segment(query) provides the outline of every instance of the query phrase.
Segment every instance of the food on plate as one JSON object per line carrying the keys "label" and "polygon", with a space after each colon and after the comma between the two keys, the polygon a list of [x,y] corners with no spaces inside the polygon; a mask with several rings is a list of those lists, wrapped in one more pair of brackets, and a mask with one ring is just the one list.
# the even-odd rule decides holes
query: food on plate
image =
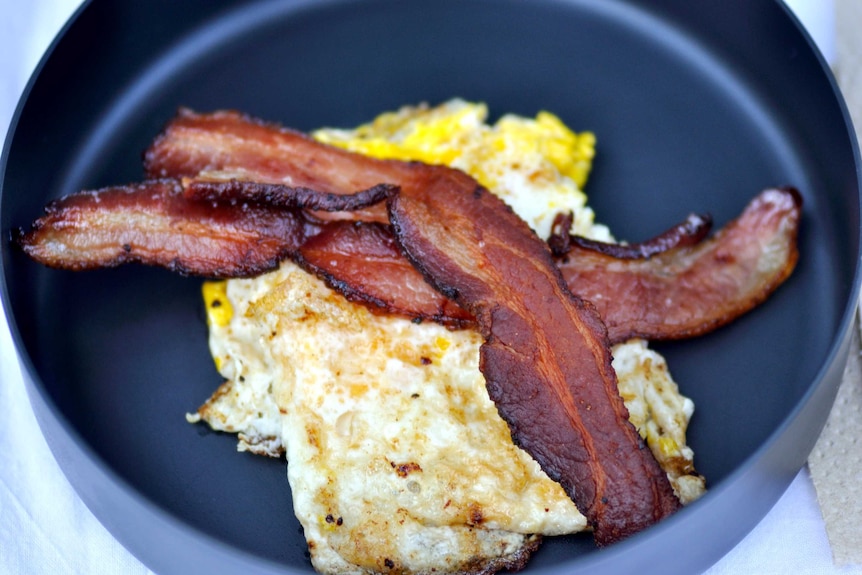
{"label": "food on plate", "polygon": [[[480,340],[472,330],[450,331],[428,322],[417,325],[400,318],[371,314],[345,300],[290,262],[278,272],[259,278],[209,284],[211,301],[218,301],[211,317],[211,346],[228,384],[197,414],[220,427],[242,431],[241,449],[271,450],[278,446],[248,407],[260,404],[259,397],[268,397],[273,372],[288,370],[293,383],[289,400],[271,401],[268,413],[277,414],[280,407],[293,414],[297,432],[285,433],[288,461],[301,461],[330,470],[352,470],[324,473],[328,482],[309,490],[318,502],[296,501],[317,569],[337,571],[370,560],[358,556],[350,541],[365,541],[372,530],[383,541],[394,542],[384,549],[376,546],[372,557],[391,557],[393,564],[404,568],[403,532],[416,529],[413,491],[418,489],[440,508],[420,507],[424,522],[447,525],[450,533],[479,517],[487,517],[477,535],[487,539],[509,532],[556,534],[580,529],[553,527],[547,515],[559,507],[545,502],[563,500],[565,509],[576,510],[563,491],[543,473],[526,481],[531,487],[554,485],[553,497],[538,501],[506,477],[518,462],[499,466],[495,456],[515,449],[508,430],[488,397],[478,365]],[[663,395],[653,408],[669,416],[662,424],[683,431],[674,437],[652,433],[655,444],[664,443],[667,461],[683,462],[684,434],[692,403],[681,397],[659,358],[638,341],[618,354],[630,359],[626,373],[627,396],[644,406],[636,411],[659,429],[643,399],[644,392]],[[410,488],[404,482],[388,487],[399,478],[388,464],[369,469],[368,461],[405,461],[393,454],[409,452]],[[304,457],[306,424],[320,430],[322,420],[328,449]],[[343,243],[356,251],[337,261],[358,262],[357,267],[374,265],[378,252],[363,257],[363,243],[352,239]],[[702,492],[703,480],[694,473],[689,450],[684,471],[673,475],[693,487],[689,494]],[[521,203],[548,201],[540,183],[510,192],[522,194]],[[379,230],[379,223],[339,222],[338,229],[353,237],[355,230]],[[350,516],[344,517],[336,538],[327,531],[326,515],[337,517],[346,509]],[[217,171],[240,172],[236,165],[203,160]],[[244,343],[263,337],[272,343],[261,352]],[[404,524],[393,525],[390,519],[400,509],[411,512]],[[332,408],[334,394],[350,395],[346,407]],[[558,204],[548,202],[544,218],[550,224]],[[412,110],[419,120],[444,111]],[[399,497],[376,497],[380,484]],[[389,430],[371,442],[372,429],[377,426]],[[525,527],[522,516],[549,523]],[[451,404],[436,405],[438,397],[452,397]],[[262,325],[258,319],[261,306],[269,320]],[[447,514],[457,509],[463,519],[454,521]],[[223,315],[224,302],[230,302],[230,320]],[[447,489],[445,498],[427,490]],[[420,382],[398,393],[404,382]],[[499,495],[492,501],[475,491]],[[464,422],[463,405],[473,406]],[[439,446],[429,451],[429,435]],[[290,350],[273,354],[276,344]],[[182,176],[182,172],[167,171],[161,175]],[[295,494],[302,478],[292,480]],[[463,368],[457,358],[471,358]],[[531,158],[512,155],[524,164]],[[360,454],[355,444],[368,447]],[[308,341],[328,343],[309,346]],[[207,134],[194,134],[204,141]]]}
{"label": "food on plate", "polygon": [[472,315],[428,284],[419,272],[404,256],[389,225],[373,222],[360,222],[340,221],[331,223],[299,248],[296,260],[302,268],[321,278],[330,287],[351,301],[367,305],[372,311],[403,315],[415,321],[429,320],[457,328],[470,327],[474,322]]}
{"label": "food on plate", "polygon": [[679,227],[645,245],[623,246],[571,236],[557,241],[558,265],[568,285],[579,295],[595,304],[606,324],[612,343],[639,337],[653,340],[686,338],[704,334],[732,321],[761,303],[790,276],[798,260],[797,236],[801,217],[802,198],[794,188],[765,189],[751,201],[740,216],[725,226],[709,239],[693,241],[693,236],[677,234]]}
{"label": "food on plate", "polygon": [[[378,221],[344,220],[321,222],[304,216],[304,209],[338,212],[376,205],[397,188],[382,184],[353,194],[324,194],[308,189],[233,180],[165,179],[75,194],[51,203],[29,232],[22,234],[18,243],[31,257],[49,266],[80,270],[134,262],[163,266],[183,274],[213,277],[246,277],[272,270],[288,256],[349,299],[388,313],[397,313],[419,320],[431,320],[455,327],[468,327],[475,322],[471,314],[431,287],[400,250],[390,227]],[[553,233],[548,241],[569,288],[598,307],[613,343],[637,337],[653,340],[692,337],[725,325],[765,300],[792,272],[798,257],[796,241],[801,212],[801,196],[792,188],[767,189],[749,203],[742,215],[706,241],[711,222],[701,216],[693,216],[667,232],[640,244],[608,243],[566,233]],[[558,214],[553,227],[571,228],[571,215]],[[243,202],[242,211],[229,204]]]}
{"label": "food on plate", "polygon": [[[85,270],[74,261],[109,246],[95,266],[135,261],[160,265],[185,273],[234,279],[203,284],[212,355],[226,381],[190,419],[239,435],[239,449],[267,455],[286,454],[295,510],[302,524],[314,567],[323,572],[485,572],[522,567],[544,536],[592,529],[600,545],[628,536],[700,496],[705,490],[684,437],[694,404],[680,393],[661,356],[617,326],[613,349],[602,313],[641,318],[637,306],[593,306],[562,278],[584,249],[598,262],[581,275],[619,286],[618,277],[635,282],[670,270],[682,284],[691,272],[731,261],[721,250],[736,241],[751,251],[728,289],[720,290],[724,322],[741,313],[734,297],[754,305],[787,276],[795,261],[798,196],[785,190],[764,193],[730,228],[705,241],[709,223],[696,219],[646,244],[613,249],[610,231],[594,222],[583,191],[593,153],[593,135],[572,133],[553,115],[541,112],[534,120],[508,115],[489,126],[485,106],[454,100],[437,107],[406,107],[353,130],[324,129],[306,136],[232,112],[203,114],[182,110],[146,152],[147,183],[58,200],[19,242],[31,255],[47,264]],[[108,223],[71,261],[63,242],[75,245],[85,220]],[[141,215],[129,231],[115,226],[110,216],[136,210],[155,211],[154,225]],[[626,464],[597,452],[607,433],[618,437]],[[683,338],[698,333],[671,316],[663,334]],[[257,220],[264,223],[259,244],[245,235]],[[150,187],[161,189],[169,201],[146,200]],[[534,403],[518,400],[519,393],[540,398],[541,418]],[[687,292],[673,285],[660,288],[679,295]],[[558,433],[573,449],[557,448]],[[746,262],[767,262],[766,273]],[[703,305],[688,316],[704,317]],[[781,255],[766,259],[757,249]]]}
{"label": "food on plate", "polygon": [[[493,130],[483,124],[488,109],[460,101],[420,111],[405,110],[383,114],[370,124],[358,128],[355,132],[331,129],[314,132],[316,142],[294,131],[232,111],[199,114],[182,108],[144,154],[147,178],[180,177],[203,177],[219,180],[233,179],[289,185],[334,193],[362,190],[394,177],[410,178],[410,160],[449,165],[473,175],[480,184],[500,195],[541,237],[547,238],[557,210],[552,208],[573,207],[579,215],[572,232],[610,241],[608,229],[592,223],[594,216],[580,187],[589,173],[596,138],[590,133],[574,134],[554,115],[541,112],[534,121],[508,115],[495,122]],[[339,214],[335,217],[389,223],[383,204],[366,210]],[[518,191],[542,187],[546,200],[538,203]],[[344,153],[332,147],[321,147],[319,141],[356,153]],[[368,161],[372,157],[392,159],[396,161]],[[493,154],[498,160],[488,163],[489,154]],[[388,137],[403,137],[399,143]]]}
{"label": "food on plate", "polygon": [[504,202],[461,172],[423,165],[427,173],[418,186],[401,186],[388,202],[390,221],[401,248],[429,282],[476,317],[477,329],[484,339],[480,349],[480,365],[490,397],[511,430],[514,442],[533,456],[551,478],[560,483],[593,528],[596,542],[605,545],[619,541],[676,512],[681,506],[666,476],[632,424],[618,390],[606,328],[594,306],[570,292],[545,243]]}
{"label": "food on plate", "polygon": [[[549,241],[569,289],[595,304],[607,326],[612,344],[637,337],[653,340],[679,339],[700,335],[727,324],[765,300],[791,273],[798,258],[796,242],[801,212],[801,198],[793,188],[766,189],[751,201],[742,214],[711,238],[705,239],[712,223],[707,217],[691,215],[685,222],[652,239],[636,244],[609,243],[567,234],[550,236]],[[297,261],[347,298],[390,313],[398,313],[420,320],[428,319],[457,327],[470,326],[473,316],[429,287],[418,271],[403,258],[390,227],[374,222],[342,222],[329,225],[299,248]],[[572,225],[568,216],[557,217],[561,221]]]}
{"label": "food on plate", "polygon": [[[504,200],[543,237],[556,244],[560,265],[571,290],[597,305],[615,343],[636,336],[654,340],[697,336],[732,321],[768,297],[790,274],[797,260],[796,239],[801,211],[801,196],[790,188],[767,190],[754,198],[740,217],[707,241],[710,223],[697,217],[640,246],[596,249],[607,257],[581,249],[608,243],[612,238],[606,227],[596,224],[581,188],[589,172],[595,138],[590,134],[575,135],[550,113],[540,113],[535,121],[505,115],[492,128],[480,128],[479,113],[467,105],[451,106],[443,112],[438,109],[384,114],[373,122],[354,130],[319,130],[317,139],[369,155],[449,164],[470,174]],[[414,178],[416,170],[401,163],[382,163],[339,153],[309,141],[297,133],[233,112],[198,114],[185,109],[172,121],[145,154],[149,177],[183,177],[234,178],[301,186],[339,193],[366,188],[381,178],[397,183]],[[299,262],[348,298],[382,310],[464,327],[472,318],[420,281],[419,274],[402,260],[382,209],[371,207],[368,211],[318,215],[347,221],[329,226],[299,249]],[[357,250],[374,250],[375,256],[356,263]],[[551,234],[558,221],[570,221],[564,234]],[[565,250],[578,249],[584,260],[567,256]],[[398,281],[373,282],[375,274],[387,279],[394,274]],[[544,200],[539,202],[530,190],[541,188]],[[351,228],[354,218],[363,222]]]}
{"label": "food on plate", "polygon": [[[137,184],[76,193],[51,202],[29,231],[18,236],[18,243],[29,256],[48,266],[78,271],[115,266],[131,262],[164,267],[183,274],[213,277],[246,277],[274,269],[285,258],[300,247],[307,237],[320,231],[297,210],[308,206],[317,209],[340,210],[380,202],[390,187],[381,185],[354,194],[333,196],[303,189],[264,186],[268,191],[281,190],[279,202],[290,202],[296,211],[277,209],[254,203],[247,203],[239,209],[229,203],[210,203],[188,199],[216,193],[231,195],[238,183],[161,179]],[[261,185],[246,182],[242,187],[250,197],[261,192]]]}
{"label": "food on plate", "polygon": [[[364,306],[352,304],[291,262],[259,278],[215,283],[218,301],[228,301],[233,313],[211,326],[210,345],[226,384],[199,413],[216,428],[240,431],[253,451],[285,449],[295,513],[301,522],[315,569],[324,573],[363,572],[431,572],[493,571],[503,566],[518,567],[539,545],[543,534],[554,535],[582,531],[587,522],[561,487],[546,476],[534,459],[513,444],[508,427],[487,394],[478,364],[481,337],[473,330],[451,330],[434,323],[415,324],[402,317],[371,314]],[[209,309],[217,314],[224,304]]]}

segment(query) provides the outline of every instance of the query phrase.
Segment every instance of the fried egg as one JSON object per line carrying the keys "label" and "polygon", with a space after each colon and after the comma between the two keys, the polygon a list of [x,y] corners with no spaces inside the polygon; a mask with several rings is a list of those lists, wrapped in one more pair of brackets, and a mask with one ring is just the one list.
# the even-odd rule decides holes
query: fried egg
{"label": "fried egg", "polygon": [[[295,513],[301,522],[315,569],[323,573],[406,573],[487,572],[522,564],[538,544],[540,537],[574,533],[587,529],[586,520],[560,486],[550,479],[528,454],[513,444],[508,428],[488,396],[479,366],[480,335],[471,330],[451,330],[430,322],[418,324],[404,318],[374,314],[344,298],[289,261],[277,270],[259,277],[206,283],[202,289],[208,317],[210,351],[225,382],[188,420],[206,422],[214,429],[238,434],[238,450],[273,456],[286,454]],[[555,215],[564,210],[574,213],[573,233],[611,242],[609,229],[596,223],[583,191],[595,150],[594,135],[573,132],[551,113],[541,112],[534,119],[507,115],[488,125],[486,106],[454,99],[436,107],[405,107],[352,130],[326,129],[313,133],[319,140],[372,156],[447,164],[465,171],[507,202],[541,237],[548,237]],[[633,339],[612,349],[621,392],[631,419],[666,472],[683,503],[702,495],[705,481],[695,472],[685,433],[695,406],[680,393],[663,358],[643,341]]]}

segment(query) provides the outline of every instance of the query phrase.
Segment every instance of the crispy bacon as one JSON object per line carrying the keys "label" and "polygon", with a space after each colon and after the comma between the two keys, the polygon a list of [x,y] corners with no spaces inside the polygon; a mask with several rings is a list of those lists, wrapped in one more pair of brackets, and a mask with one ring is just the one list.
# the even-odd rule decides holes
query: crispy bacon
{"label": "crispy bacon", "polygon": [[704,239],[712,227],[712,218],[708,215],[690,214],[685,221],[648,240],[638,243],[609,243],[569,234],[573,221],[573,216],[570,212],[557,215],[553,223],[551,236],[547,243],[556,257],[564,258],[574,246],[602,253],[616,259],[646,259],[663,252],[676,248],[695,245]]}
{"label": "crispy bacon", "polygon": [[[144,166],[148,178],[208,176],[210,172],[219,173],[217,177],[285,185],[292,188],[306,188],[329,194],[343,194],[368,189],[383,183],[392,183],[393,167],[389,162],[369,163],[361,156],[333,148],[321,154],[321,145],[302,133],[262,121],[234,111],[220,111],[208,114],[198,114],[183,107],[144,154]],[[337,218],[388,222],[383,203],[366,209],[337,213]],[[322,218],[331,219],[331,215],[319,214]]]}
{"label": "crispy bacon", "polygon": [[[276,268],[281,261],[296,251],[310,236],[319,231],[319,225],[308,220],[299,209],[276,209],[271,206],[245,202],[237,204],[227,199],[203,202],[190,199],[186,195],[212,193],[212,199],[222,187],[243,196],[237,189],[247,187],[250,194],[260,193],[264,186],[241,183],[214,184],[207,182],[188,181],[185,186],[175,179],[160,179],[137,184],[76,193],[50,203],[29,231],[21,231],[16,239],[21,248],[34,259],[48,266],[72,270],[82,270],[115,266],[132,262],[164,267],[182,274],[210,277],[250,277]],[[281,186],[273,186],[283,198],[297,194],[292,204],[298,208],[306,205],[318,208],[340,209],[344,206],[361,206],[380,200],[391,188],[378,188],[353,195],[329,196],[302,189],[294,190]]]}
{"label": "crispy bacon", "polygon": [[317,235],[308,239],[299,249],[296,260],[303,268],[324,280],[328,285],[351,301],[364,304],[375,311],[407,316],[417,321],[431,320],[456,328],[466,327],[473,324],[472,316],[456,304],[432,288],[401,253],[389,226],[375,222],[361,222],[338,221],[325,224]]}
{"label": "crispy bacon", "polygon": [[[638,244],[610,244],[575,236],[554,235],[550,244],[556,246],[557,262],[571,291],[595,304],[608,327],[612,344],[636,337],[654,340],[678,339],[703,334],[728,323],[761,302],[789,276],[798,257],[796,239],[802,204],[798,193],[788,190],[765,190],[751,202],[741,216],[708,240],[703,240],[711,225],[709,216],[693,216],[659,236]],[[363,225],[346,222],[341,227],[328,227],[299,251],[306,258],[305,267],[353,301],[420,320],[432,320],[454,327],[472,326],[472,318],[458,306],[454,306],[432,290],[423,287],[419,274],[408,265],[393,244],[391,229],[380,224]],[[568,229],[563,215],[555,228]],[[359,258],[361,265],[349,263],[349,257]]]}
{"label": "crispy bacon", "polygon": [[17,242],[31,257],[48,266],[73,270],[81,270],[116,266],[124,263],[135,262],[164,267],[182,274],[221,277],[251,276],[275,268],[289,249],[298,247],[305,236],[304,221],[289,214],[273,214],[272,210],[249,207],[239,210],[232,207],[190,202],[184,198],[181,184],[175,180],[158,180],[136,185],[81,192],[52,202],[29,231],[21,233]]}
{"label": "crispy bacon", "polygon": [[[560,265],[571,290],[595,303],[608,326],[612,342],[618,342],[636,336],[652,340],[684,338],[702,334],[734,320],[767,297],[792,272],[797,256],[795,244],[800,214],[798,195],[768,217],[774,203],[759,198],[753,201],[742,218],[731,224],[732,233],[720,233],[707,242],[702,241],[712,225],[707,216],[695,216],[646,242],[628,245],[604,244],[558,232],[549,241],[560,255]],[[170,123],[145,154],[147,172],[152,176],[194,177],[200,171],[218,178],[236,178],[314,188],[332,195],[372,188],[383,181],[396,186],[412,177],[410,163],[373,160],[321,144],[302,134],[231,111],[197,114],[184,108]],[[470,323],[458,307],[427,299],[425,289],[391,290],[392,282],[384,278],[388,289],[377,289],[368,280],[372,265],[381,264],[382,278],[395,271],[412,286],[419,285],[408,268],[380,255],[388,252],[386,246],[371,247],[371,240],[392,241],[382,229],[347,228],[318,237],[307,251],[305,266],[352,300],[417,319],[430,319],[457,327]],[[361,268],[329,266],[328,248],[343,254],[347,235],[378,254]],[[384,213],[376,207],[356,212],[336,212],[338,219],[388,221]],[[733,253],[745,254],[745,259],[712,256]],[[562,216],[555,229],[568,229]],[[361,271],[362,277],[349,275]]]}
{"label": "crispy bacon", "polygon": [[766,189],[751,201],[741,215],[709,239],[692,244],[688,242],[644,256],[621,258],[617,247],[597,242],[572,241],[558,265],[571,290],[595,304],[606,323],[612,343],[635,337],[650,339],[676,339],[697,336],[727,324],[761,303],[789,277],[798,259],[797,239],[802,201],[800,194],[792,188]]}
{"label": "crispy bacon", "polygon": [[433,166],[416,166],[414,182],[402,182],[401,190],[388,201],[394,233],[407,256],[433,286],[472,314],[485,341],[480,350],[480,365],[491,398],[510,427],[514,441],[532,455],[551,478],[559,482],[593,526],[596,543],[604,546],[633,534],[676,511],[680,506],[667,478],[628,419],[628,412],[618,392],[606,330],[594,306],[570,293],[545,243],[502,201],[461,172]]}
{"label": "crispy bacon", "polygon": [[237,205],[249,202],[274,208],[289,209],[304,209],[330,212],[343,211],[353,212],[383,201],[396,187],[388,184],[379,184],[358,192],[343,194],[326,193],[303,187],[290,187],[278,184],[269,184],[249,181],[225,180],[212,180],[199,178],[187,182],[184,188],[184,196],[191,201],[212,201]]}

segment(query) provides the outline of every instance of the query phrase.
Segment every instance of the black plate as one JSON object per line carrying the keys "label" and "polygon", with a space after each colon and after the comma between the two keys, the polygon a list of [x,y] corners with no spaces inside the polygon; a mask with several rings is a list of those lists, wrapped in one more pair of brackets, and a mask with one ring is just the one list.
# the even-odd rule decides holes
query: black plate
{"label": "black plate", "polygon": [[794,275],[765,305],[729,327],[694,341],[659,346],[682,388],[698,405],[690,435],[699,468],[709,480],[710,494],[671,519],[619,545],[597,552],[586,536],[549,540],[529,566],[529,571],[691,573],[707,568],[733,546],[769,509],[804,462],[831,406],[845,362],[859,281],[860,211],[857,149],[846,110],[826,66],[781,3],[766,0],[704,3],[684,0],[595,0],[263,1],[93,2],[85,7],[52,47],[18,110],[5,149],[2,180],[3,296],[35,411],[55,455],[84,501],[122,543],[158,573],[272,573],[310,570],[303,537],[293,516],[284,463],[235,452],[235,439],[184,423],[184,412],[195,409],[219,382],[208,352],[198,281],[139,267],[75,274],[45,269],[29,261],[9,245],[10,230],[34,220],[47,200],[72,191],[141,179],[141,151],[180,105],[198,109],[233,108],[301,129],[352,125],[404,104],[460,97],[487,102],[493,114],[553,111],[576,130],[589,129],[598,135],[598,154],[587,190],[599,217],[623,239],[641,240],[684,218],[689,211],[710,211],[720,226],[763,187],[795,184],[805,197],[800,263]]}

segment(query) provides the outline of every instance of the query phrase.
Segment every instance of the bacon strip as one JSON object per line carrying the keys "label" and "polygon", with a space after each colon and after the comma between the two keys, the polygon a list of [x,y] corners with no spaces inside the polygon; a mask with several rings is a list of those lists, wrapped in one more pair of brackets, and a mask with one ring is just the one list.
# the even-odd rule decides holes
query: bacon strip
{"label": "bacon strip", "polygon": [[570,293],[545,243],[499,199],[461,172],[431,166],[416,167],[414,181],[402,184],[400,193],[388,200],[389,212],[396,238],[410,260],[437,289],[476,317],[478,329],[485,339],[479,360],[490,397],[511,430],[514,441],[532,455],[551,478],[560,483],[594,528],[595,541],[602,547],[631,535],[676,511],[680,506],[666,476],[640,438],[619,395],[605,327],[593,306]]}
{"label": "bacon strip", "polygon": [[[240,189],[247,188],[249,194],[261,193],[265,186],[238,183],[218,184],[190,181],[185,187],[175,179],[160,179],[135,185],[80,192],[50,203],[29,231],[19,233],[16,241],[28,255],[47,266],[75,271],[115,266],[132,262],[163,267],[182,274],[217,278],[254,276],[276,268],[281,261],[292,254],[312,235],[319,232],[319,225],[308,220],[299,209],[289,210],[248,203],[236,205],[229,201],[194,201],[185,196],[228,189],[242,196]],[[362,206],[379,200],[391,189],[387,187],[334,198],[302,189],[294,190],[274,185],[284,202],[299,207],[306,205],[336,209],[346,206]],[[296,196],[292,202],[287,200],[294,192]]]}
{"label": "bacon strip", "polygon": [[[709,240],[703,239],[712,224],[708,216],[693,216],[659,236],[638,244],[610,244],[575,236],[554,235],[557,254],[557,262],[571,291],[595,304],[608,327],[612,344],[638,337],[653,340],[677,339],[703,334],[730,322],[759,304],[789,276],[798,258],[796,239],[801,212],[801,196],[790,190],[766,190],[750,202],[743,214]],[[428,288],[422,288],[422,280],[394,246],[391,230],[386,226],[345,224],[338,229],[329,227],[300,249],[307,270],[326,280],[327,284],[353,301],[420,320],[431,320],[454,327],[469,327],[473,317]],[[562,216],[557,229],[569,229]],[[350,257],[360,259],[361,265],[350,263]]]}
{"label": "bacon strip", "polygon": [[323,279],[328,286],[354,302],[364,304],[374,311],[407,316],[417,321],[430,320],[457,328],[462,328],[473,324],[472,316],[456,304],[432,288],[401,253],[389,226],[375,222],[359,222],[340,221],[327,223],[318,234],[310,238],[299,248],[296,260],[303,268]]}
{"label": "bacon strip", "polygon": [[[234,111],[220,111],[208,114],[198,114],[183,107],[144,154],[144,166],[148,178],[206,176],[211,171],[233,179],[285,185],[292,188],[306,188],[329,194],[342,194],[368,189],[383,183],[392,183],[393,168],[390,162],[370,163],[360,156],[334,148],[320,154],[321,144],[302,133],[262,121]],[[388,222],[383,203],[366,209],[339,213],[337,217],[370,221]]]}
{"label": "bacon strip", "polygon": [[572,291],[595,304],[605,321],[612,343],[636,337],[651,339],[676,339],[698,336],[727,324],[761,303],[791,274],[798,259],[797,239],[802,203],[801,195],[792,188],[766,189],[751,201],[741,215],[709,239],[692,245],[679,245],[652,255],[635,259],[621,259],[615,248],[595,242],[573,241],[558,265]]}

